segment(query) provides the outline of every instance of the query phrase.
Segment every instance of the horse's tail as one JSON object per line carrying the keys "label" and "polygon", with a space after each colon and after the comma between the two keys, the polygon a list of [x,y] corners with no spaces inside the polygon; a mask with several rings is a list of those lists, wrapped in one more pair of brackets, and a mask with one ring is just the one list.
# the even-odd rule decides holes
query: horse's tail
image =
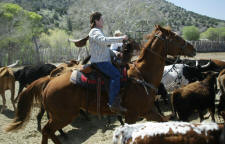
{"label": "horse's tail", "polygon": [[12,123],[9,124],[5,129],[6,133],[7,132],[20,129],[29,118],[30,113],[31,109],[31,108],[33,104],[34,99],[39,102],[43,101],[42,100],[42,92],[46,86],[49,81],[50,81],[50,77],[48,76],[46,76],[41,78],[37,80],[36,80],[29,85],[26,90],[22,91],[19,95],[18,105],[17,106],[16,114]]}

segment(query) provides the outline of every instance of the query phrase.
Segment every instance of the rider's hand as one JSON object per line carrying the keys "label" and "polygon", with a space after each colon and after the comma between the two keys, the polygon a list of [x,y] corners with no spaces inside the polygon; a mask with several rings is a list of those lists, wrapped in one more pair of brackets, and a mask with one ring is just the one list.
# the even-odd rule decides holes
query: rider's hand
{"label": "rider's hand", "polygon": [[123,38],[123,40],[128,40],[128,36],[126,35],[124,35]]}
{"label": "rider's hand", "polygon": [[123,56],[123,53],[119,52],[117,54],[116,52],[116,56],[120,58]]}

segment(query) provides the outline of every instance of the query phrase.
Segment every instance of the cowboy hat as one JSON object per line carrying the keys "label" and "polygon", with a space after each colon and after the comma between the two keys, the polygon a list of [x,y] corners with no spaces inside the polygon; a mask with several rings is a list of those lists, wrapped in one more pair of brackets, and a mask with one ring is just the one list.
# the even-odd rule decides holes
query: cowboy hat
{"label": "cowboy hat", "polygon": [[114,36],[121,35],[122,35],[122,32],[120,30],[117,30],[114,32]]}

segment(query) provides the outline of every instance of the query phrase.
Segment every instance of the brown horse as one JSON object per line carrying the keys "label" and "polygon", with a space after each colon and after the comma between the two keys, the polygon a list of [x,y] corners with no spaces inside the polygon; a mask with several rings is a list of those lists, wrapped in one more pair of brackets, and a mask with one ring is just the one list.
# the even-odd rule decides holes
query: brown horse
{"label": "brown horse", "polygon": [[10,90],[11,92],[11,101],[15,112],[15,103],[14,99],[15,89],[15,79],[13,73],[13,72],[10,68],[6,67],[2,67],[1,69],[0,67],[0,94],[2,95],[3,105],[1,111],[2,113],[6,107],[6,103],[5,92],[6,90]]}
{"label": "brown horse", "polygon": [[[129,80],[124,90],[122,98],[122,104],[128,111],[124,114],[126,123],[134,123],[140,117],[144,117],[148,120],[163,121],[167,120],[167,119],[158,114],[154,105],[155,93],[162,77],[165,61],[167,54],[175,56],[177,55],[194,56],[196,52],[192,45],[188,43],[176,34],[157,25],[143,48],[137,60],[133,64],[129,64],[128,76]],[[42,130],[42,144],[48,144],[48,138],[51,138],[54,143],[59,144],[61,143],[55,135],[55,131],[64,127],[72,122],[79,114],[80,108],[87,109],[90,113],[97,114],[97,103],[96,92],[92,90],[89,93],[89,100],[86,99],[86,89],[78,85],[75,85],[70,82],[71,71],[54,78],[50,82],[47,78],[49,82],[45,88],[41,85],[44,90],[43,95],[35,94],[36,88],[41,89],[35,83],[31,84],[26,90],[21,93],[19,97],[18,110],[13,122],[6,129],[6,131],[11,131],[20,128],[27,119],[31,108],[32,102],[31,100],[35,97],[41,101],[45,108],[49,113],[50,118],[48,122]],[[107,93],[103,92],[101,98],[100,104],[101,102],[100,112],[102,115],[113,114],[109,109],[107,105],[108,99]]]}
{"label": "brown horse", "polygon": [[[57,66],[57,68],[51,71],[50,75],[49,75],[51,80],[52,79],[63,74],[64,73],[71,71],[74,69],[77,69],[83,71],[88,72],[88,69],[82,70],[83,69],[83,65],[81,64],[85,64],[89,61],[90,57],[87,57],[87,59],[81,62],[74,60],[68,61],[70,62],[63,63]],[[129,41],[124,42],[122,50],[123,56],[121,60],[121,64],[125,64],[124,65],[131,61],[131,57],[134,55],[134,51],[139,51],[140,49],[140,44],[135,41],[131,39],[127,40]],[[40,132],[41,128],[41,121],[42,117],[44,114],[45,110],[42,104],[41,107],[41,108],[38,115],[37,114],[38,129]],[[80,114],[87,120],[89,120],[88,116],[86,115],[84,111],[80,110]],[[61,129],[60,131],[61,135],[65,135]],[[119,118],[119,119],[122,124],[122,118]],[[42,81],[41,79],[40,81]]]}

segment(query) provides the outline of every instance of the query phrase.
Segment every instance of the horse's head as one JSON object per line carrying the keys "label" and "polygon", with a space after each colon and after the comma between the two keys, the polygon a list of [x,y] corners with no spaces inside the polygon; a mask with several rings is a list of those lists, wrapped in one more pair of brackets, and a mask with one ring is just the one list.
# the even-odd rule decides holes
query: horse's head
{"label": "horse's head", "polygon": [[139,43],[138,43],[134,40],[130,38],[130,40],[129,38],[126,42],[125,40],[122,47],[123,58],[122,56],[122,63],[125,64],[129,63],[131,60],[132,56],[137,55],[137,51],[140,51],[140,47],[141,48]]}
{"label": "horse's head", "polygon": [[154,37],[162,42],[164,46],[163,47],[165,55],[169,54],[170,55],[175,56],[179,55],[188,56],[192,57],[196,55],[196,51],[192,45],[176,34],[170,30],[160,27],[162,26],[156,25],[155,28],[155,32],[154,30],[153,37]]}

